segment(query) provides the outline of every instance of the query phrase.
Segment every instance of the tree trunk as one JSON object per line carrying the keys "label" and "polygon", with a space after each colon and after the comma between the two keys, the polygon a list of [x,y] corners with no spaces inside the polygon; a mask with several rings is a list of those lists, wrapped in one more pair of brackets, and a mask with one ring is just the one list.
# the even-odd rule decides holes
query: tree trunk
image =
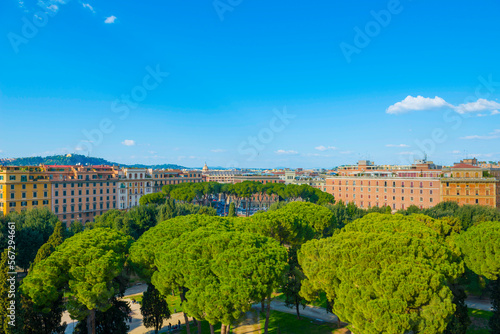
{"label": "tree trunk", "polygon": [[198,334],[202,334],[201,321],[199,320],[198,319],[197,324]]}
{"label": "tree trunk", "polygon": [[300,320],[300,312],[299,310],[300,304],[298,300],[296,300],[296,307],[297,319]]}
{"label": "tree trunk", "polygon": [[270,314],[271,297],[269,294],[267,301],[266,319],[265,322],[264,334],[268,334],[268,330]]}
{"label": "tree trunk", "polygon": [[230,334],[231,324],[228,324],[227,327],[227,332],[225,333]]}
{"label": "tree trunk", "polygon": [[95,309],[91,309],[93,310],[89,310],[89,315],[87,318],[87,329],[89,334],[94,334],[96,333],[95,328]]}
{"label": "tree trunk", "polygon": [[214,328],[213,324],[210,324],[210,330],[211,334],[215,334]]}
{"label": "tree trunk", "polygon": [[261,299],[261,312],[264,313],[265,311],[265,297],[262,301]]}
{"label": "tree trunk", "polygon": [[[186,332],[187,334],[191,334],[190,331],[190,326],[187,314],[184,312],[183,311],[184,320],[185,318],[186,328]],[[181,304],[186,300],[184,295],[184,291],[182,287],[180,287],[179,290],[180,294]]]}
{"label": "tree trunk", "polygon": [[219,333],[224,334],[226,334],[226,329],[227,329],[226,325],[222,324],[221,325],[221,332]]}

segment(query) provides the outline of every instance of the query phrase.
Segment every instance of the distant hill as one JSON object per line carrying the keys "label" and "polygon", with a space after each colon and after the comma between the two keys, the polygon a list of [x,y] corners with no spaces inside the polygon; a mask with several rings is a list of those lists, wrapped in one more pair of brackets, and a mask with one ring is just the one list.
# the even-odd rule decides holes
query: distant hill
{"label": "distant hill", "polygon": [[28,157],[9,159],[4,159],[0,160],[0,165],[9,166],[37,166],[41,164],[52,165],[75,165],[79,164],[84,165],[118,165],[122,167],[143,168],[166,169],[185,169],[185,167],[174,164],[147,165],[139,164],[129,165],[112,162],[101,158],[89,157],[83,155],[73,154],[66,155],[58,155],[43,157]]}

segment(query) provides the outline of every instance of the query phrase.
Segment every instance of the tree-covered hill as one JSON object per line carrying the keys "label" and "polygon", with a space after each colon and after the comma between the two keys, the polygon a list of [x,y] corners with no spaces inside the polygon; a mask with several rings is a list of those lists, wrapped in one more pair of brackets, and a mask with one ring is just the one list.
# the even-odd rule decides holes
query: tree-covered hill
{"label": "tree-covered hill", "polygon": [[11,159],[6,159],[0,160],[0,165],[9,166],[36,166],[41,164],[52,165],[75,165],[79,164],[84,165],[88,164],[91,165],[119,165],[123,167],[148,168],[160,169],[165,168],[184,169],[185,167],[174,164],[148,165],[129,165],[112,162],[101,158],[91,157],[75,154],[68,154],[66,155],[58,155],[42,157],[39,156],[35,157],[26,157]]}

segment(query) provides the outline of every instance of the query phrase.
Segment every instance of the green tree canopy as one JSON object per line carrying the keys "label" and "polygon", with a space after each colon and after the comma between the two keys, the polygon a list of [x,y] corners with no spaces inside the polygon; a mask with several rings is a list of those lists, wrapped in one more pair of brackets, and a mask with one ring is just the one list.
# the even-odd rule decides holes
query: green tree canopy
{"label": "green tree canopy", "polygon": [[454,312],[453,295],[447,285],[463,272],[463,266],[459,254],[448,247],[444,237],[418,220],[410,218],[406,219],[401,215],[390,215],[373,213],[348,225],[341,231],[326,239],[313,240],[303,245],[299,253],[299,261],[307,278],[303,283],[302,294],[309,299],[314,299],[319,291],[325,291],[329,300],[334,301],[333,310],[342,320],[350,323],[355,333],[405,333],[411,331],[421,333],[440,333],[444,331],[451,316]]}
{"label": "green tree canopy", "polygon": [[160,192],[156,193],[154,193],[141,196],[139,200],[139,204],[142,205],[146,205],[150,204],[159,205],[164,204],[166,199],[164,193]]}
{"label": "green tree canopy", "polygon": [[45,307],[56,301],[61,296],[63,287],[68,287],[72,294],[68,302],[68,308],[73,317],[81,320],[83,318],[82,307],[95,315],[95,310],[105,311],[111,306],[110,301],[119,291],[118,283],[114,280],[122,272],[132,239],[112,229],[96,228],[95,229],[79,233],[63,242],[49,257],[36,264],[33,269],[23,282],[22,289],[33,301],[37,307]]}

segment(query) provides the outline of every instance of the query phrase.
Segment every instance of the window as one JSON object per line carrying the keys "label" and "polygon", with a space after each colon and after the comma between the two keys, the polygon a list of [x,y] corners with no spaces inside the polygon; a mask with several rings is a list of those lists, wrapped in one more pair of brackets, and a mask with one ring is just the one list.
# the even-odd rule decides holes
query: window
{"label": "window", "polygon": [[16,176],[14,175],[10,175],[9,178],[9,180],[13,181],[14,180],[15,181],[16,180]]}
{"label": "window", "polygon": [[33,197],[36,198],[37,196],[37,192],[33,192]]}
{"label": "window", "polygon": [[38,201],[37,200],[33,200],[32,203],[33,206],[38,205]]}
{"label": "window", "polygon": [[33,184],[33,189],[37,189],[37,184]]}

